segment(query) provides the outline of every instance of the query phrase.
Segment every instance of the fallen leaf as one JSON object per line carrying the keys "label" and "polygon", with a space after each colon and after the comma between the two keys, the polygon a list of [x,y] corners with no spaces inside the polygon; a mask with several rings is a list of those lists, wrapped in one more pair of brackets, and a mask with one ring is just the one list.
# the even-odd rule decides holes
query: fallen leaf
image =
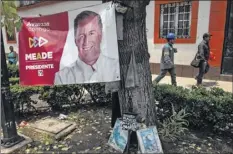
{"label": "fallen leaf", "polygon": [[101,147],[97,147],[97,148],[94,149],[97,150],[101,149]]}
{"label": "fallen leaf", "polygon": [[64,147],[60,150],[64,151],[68,151],[69,148],[68,147]]}
{"label": "fallen leaf", "polygon": [[25,151],[26,153],[30,153],[30,149],[26,149]]}
{"label": "fallen leaf", "polygon": [[64,147],[64,145],[58,145],[59,148]]}
{"label": "fallen leaf", "polygon": [[80,130],[78,130],[77,133],[82,133],[82,131]]}
{"label": "fallen leaf", "polygon": [[197,145],[195,144],[191,144],[191,146],[195,147]]}
{"label": "fallen leaf", "polygon": [[49,142],[47,141],[46,140],[45,145],[49,145]]}

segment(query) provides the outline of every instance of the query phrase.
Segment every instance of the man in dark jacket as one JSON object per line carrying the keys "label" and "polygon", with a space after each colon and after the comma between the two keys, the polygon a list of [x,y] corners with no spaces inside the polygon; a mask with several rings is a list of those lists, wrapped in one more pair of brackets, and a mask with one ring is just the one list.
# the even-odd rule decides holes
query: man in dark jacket
{"label": "man in dark jacket", "polygon": [[199,60],[200,58],[199,68],[199,72],[195,79],[197,80],[197,86],[201,85],[202,83],[203,77],[206,72],[207,74],[207,70],[208,68],[206,67],[209,67],[208,61],[210,56],[210,51],[209,42],[212,35],[208,33],[204,33],[203,35],[203,39],[201,43],[198,46],[198,51],[197,55],[196,55]]}
{"label": "man in dark jacket", "polygon": [[175,39],[175,34],[171,33],[170,32],[167,36],[167,41],[168,43],[164,45],[163,49],[162,50],[162,55],[160,65],[161,72],[160,75],[153,81],[157,84],[161,79],[165,77],[166,73],[169,72],[171,76],[171,79],[172,85],[176,86],[177,85],[176,80],[176,75],[174,63],[174,53],[178,52],[177,51],[173,46]]}

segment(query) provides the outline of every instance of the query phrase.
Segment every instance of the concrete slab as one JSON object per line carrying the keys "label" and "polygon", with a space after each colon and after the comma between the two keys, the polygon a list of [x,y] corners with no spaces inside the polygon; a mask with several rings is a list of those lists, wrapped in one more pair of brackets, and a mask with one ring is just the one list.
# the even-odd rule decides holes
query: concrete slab
{"label": "concrete slab", "polygon": [[57,134],[68,127],[72,125],[72,123],[66,122],[64,122],[60,120],[53,118],[44,118],[46,119],[42,119],[35,122],[31,124],[30,125],[30,126],[50,133]]}
{"label": "concrete slab", "polygon": [[5,148],[1,146],[1,153],[2,153],[6,154],[15,152],[15,151],[20,149],[21,148],[22,148],[28,144],[32,142],[32,139],[22,134],[18,134],[21,136],[25,138],[26,139],[21,142],[9,148]]}
{"label": "concrete slab", "polygon": [[64,121],[49,117],[47,117],[30,124],[29,123],[29,127],[34,128],[35,130],[35,131],[48,134],[49,135],[53,138],[57,140],[59,140],[64,137],[71,133],[72,131],[76,129],[76,124],[71,122]]}

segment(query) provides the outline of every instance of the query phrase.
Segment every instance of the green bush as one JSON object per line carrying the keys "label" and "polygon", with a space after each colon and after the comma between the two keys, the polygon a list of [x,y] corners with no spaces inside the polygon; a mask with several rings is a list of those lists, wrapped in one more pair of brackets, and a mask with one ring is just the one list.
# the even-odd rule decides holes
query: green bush
{"label": "green bush", "polygon": [[9,78],[9,82],[11,86],[12,85],[19,84],[19,78]]}
{"label": "green bush", "polygon": [[95,104],[104,104],[110,102],[111,97],[110,94],[106,95],[105,92],[105,86],[100,84],[85,84],[83,85],[71,85],[51,86],[52,87],[47,86],[43,87],[39,97],[41,100],[45,101],[51,106],[53,110],[62,110],[63,107],[69,105],[71,108],[73,105],[78,106],[81,102],[85,101],[83,99],[83,97],[85,90],[89,93],[92,100]]}
{"label": "green bush", "polygon": [[64,85],[60,86],[53,86],[49,87],[49,86],[42,87],[42,91],[41,89],[39,98],[45,101],[50,105],[53,110],[60,110],[62,109],[64,105],[68,105],[71,107],[73,106],[71,105],[76,105],[80,104],[81,101],[84,94],[84,89],[82,86],[78,85]]}
{"label": "green bush", "polygon": [[17,65],[11,65],[9,64],[7,65],[9,78],[13,78],[11,77],[15,78],[13,77],[19,77],[19,69]]}
{"label": "green bush", "polygon": [[83,86],[90,95],[91,98],[93,102],[99,104],[103,104],[103,105],[110,102],[111,100],[111,94],[106,94],[105,91],[105,86],[104,84],[96,83],[94,84],[84,84]]}
{"label": "green bush", "polygon": [[103,104],[110,102],[111,97],[110,94],[106,95],[105,92],[104,85],[98,84],[73,85],[51,86],[52,87],[47,86],[41,87],[22,87],[18,85],[19,83],[19,78],[9,78],[9,81],[11,86],[11,90],[13,97],[13,102],[15,105],[15,109],[19,112],[25,112],[25,104],[27,104],[28,108],[29,109],[33,108],[32,103],[37,103],[31,99],[31,95],[36,94],[40,94],[38,98],[44,101],[45,101],[51,106],[53,110],[60,110],[65,106],[69,105],[71,108],[73,105],[77,105],[76,106],[82,102],[83,97],[85,90],[89,93],[91,98],[94,103]]}
{"label": "green bush", "polygon": [[37,101],[31,99],[31,97],[33,94],[37,94],[41,89],[41,87],[23,87],[17,84],[13,85],[11,85],[10,88],[11,93],[12,97],[12,101],[14,105],[15,112],[19,113],[24,113],[29,111],[33,109],[35,112],[36,110],[33,105],[37,103]]}
{"label": "green bush", "polygon": [[233,123],[233,106],[232,93],[226,92],[219,88],[214,88],[207,90],[204,88],[197,88],[187,89],[180,87],[176,87],[169,85],[154,85],[154,91],[155,99],[159,102],[157,105],[157,113],[160,121],[171,116],[172,114],[172,109],[171,104],[175,105],[174,106],[175,110],[180,110],[186,107],[186,112],[190,114],[187,119],[189,121],[190,127],[200,129],[204,129],[208,128],[217,131],[233,131],[232,125]]}

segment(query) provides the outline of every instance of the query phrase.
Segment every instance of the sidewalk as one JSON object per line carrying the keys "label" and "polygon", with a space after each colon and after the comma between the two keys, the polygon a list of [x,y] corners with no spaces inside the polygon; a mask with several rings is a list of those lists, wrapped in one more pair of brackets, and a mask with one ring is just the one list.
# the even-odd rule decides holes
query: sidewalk
{"label": "sidewalk", "polygon": [[[222,88],[224,90],[232,93],[233,88],[232,84],[233,84],[232,82],[220,81],[210,80],[204,79],[203,82],[203,86],[208,87],[206,88],[217,87]],[[194,85],[196,84],[196,80],[193,78],[177,77],[177,84],[178,86],[182,86],[186,88],[190,88]],[[166,76],[158,83],[161,84],[171,84],[171,78],[170,76]],[[158,75],[153,74],[152,76],[152,80],[154,80],[157,76]]]}

